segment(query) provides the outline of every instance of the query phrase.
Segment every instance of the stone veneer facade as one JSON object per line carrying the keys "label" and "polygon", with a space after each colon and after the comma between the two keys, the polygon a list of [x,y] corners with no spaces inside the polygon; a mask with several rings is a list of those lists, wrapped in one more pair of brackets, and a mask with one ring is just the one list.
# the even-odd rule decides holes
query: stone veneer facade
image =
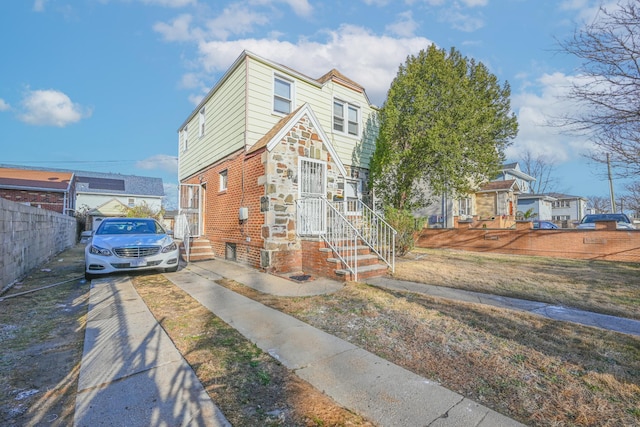
{"label": "stone veneer facade", "polygon": [[258,184],[265,186],[265,204],[263,204],[264,222],[262,229],[262,237],[264,241],[264,253],[262,267],[281,272],[295,271],[303,269],[303,260],[301,254],[301,243],[296,234],[296,201],[299,195],[299,173],[298,166],[300,157],[326,162],[326,196],[329,201],[342,196],[344,177],[340,174],[338,166],[307,115],[303,115],[285,136],[275,145],[271,151],[265,150],[262,155],[265,175],[258,179]]}

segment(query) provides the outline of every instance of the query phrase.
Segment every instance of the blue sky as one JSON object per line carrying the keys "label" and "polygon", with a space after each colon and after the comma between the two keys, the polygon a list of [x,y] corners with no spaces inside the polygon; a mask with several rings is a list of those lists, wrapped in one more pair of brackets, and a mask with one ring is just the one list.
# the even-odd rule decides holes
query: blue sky
{"label": "blue sky", "polygon": [[508,81],[512,89],[512,108],[519,118],[520,132],[507,153],[508,160],[516,162],[524,151],[545,156],[556,165],[557,190],[568,194],[608,196],[605,169],[586,160],[583,155],[591,148],[587,139],[560,134],[558,130],[544,125],[546,118],[574,108],[560,98],[576,75],[577,60],[557,52],[556,40],[565,40],[576,27],[593,19],[600,2],[591,0],[252,0],[244,2],[201,0],[22,0],[0,2],[0,137],[2,149],[0,163],[109,172],[161,177],[165,183],[169,208],[176,204],[178,127],[245,48],[317,79],[333,67],[365,87],[373,104],[381,105],[400,64],[410,55],[433,44],[446,49],[452,47],[488,66],[501,82]]}

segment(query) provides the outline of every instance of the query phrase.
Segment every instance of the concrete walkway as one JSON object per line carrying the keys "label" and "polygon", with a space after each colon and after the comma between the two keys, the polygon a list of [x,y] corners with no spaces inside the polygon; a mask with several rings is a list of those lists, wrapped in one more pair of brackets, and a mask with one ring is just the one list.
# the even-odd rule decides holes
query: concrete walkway
{"label": "concrete walkway", "polygon": [[[321,278],[308,282],[300,283],[221,260],[211,260],[192,264],[166,277],[227,323],[309,383],[334,399],[337,403],[358,413],[381,426],[517,426],[521,424],[441,386],[283,313],[267,307],[216,284],[215,280],[228,277],[262,292],[283,296],[305,296],[335,292],[343,287],[343,283]],[[149,311],[126,276],[109,276],[92,282],[87,328],[76,402],[75,426],[113,425],[144,426],[229,426],[228,422],[208,396],[191,369]],[[367,280],[372,285],[394,290],[417,292],[444,298],[490,305],[529,312],[560,320],[569,321],[640,336],[640,322],[528,301],[382,278]]]}
{"label": "concrete walkway", "polygon": [[109,276],[104,278],[92,281],[83,355],[80,371],[74,419],[74,425],[86,427],[101,426],[190,426],[225,427],[230,425],[211,400],[196,376],[135,290],[127,276]]}

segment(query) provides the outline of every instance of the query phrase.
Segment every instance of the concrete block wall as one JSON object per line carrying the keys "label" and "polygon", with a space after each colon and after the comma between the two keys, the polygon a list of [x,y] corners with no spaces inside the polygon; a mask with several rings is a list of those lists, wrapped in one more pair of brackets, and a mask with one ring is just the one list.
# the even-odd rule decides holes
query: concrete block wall
{"label": "concrete block wall", "polygon": [[20,204],[0,198],[0,290],[24,276],[31,270],[62,251],[76,244],[77,228],[77,223],[75,218],[40,208],[33,207]]}

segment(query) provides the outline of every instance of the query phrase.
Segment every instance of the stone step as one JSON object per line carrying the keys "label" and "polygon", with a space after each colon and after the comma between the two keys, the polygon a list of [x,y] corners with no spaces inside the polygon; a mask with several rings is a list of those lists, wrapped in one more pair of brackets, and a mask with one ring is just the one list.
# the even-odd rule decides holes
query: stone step
{"label": "stone step", "polygon": [[[365,267],[358,266],[358,281],[375,277],[381,277],[387,274],[387,264],[374,264],[376,265],[363,266]],[[342,280],[347,281],[354,280],[353,274],[349,270],[345,269],[340,269],[335,271],[336,275],[342,278]]]}

